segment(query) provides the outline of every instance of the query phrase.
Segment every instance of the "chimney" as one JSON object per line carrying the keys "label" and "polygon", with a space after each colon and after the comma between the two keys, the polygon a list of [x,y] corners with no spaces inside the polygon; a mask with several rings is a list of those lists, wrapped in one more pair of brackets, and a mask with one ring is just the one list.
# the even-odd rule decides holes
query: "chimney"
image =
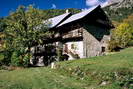
{"label": "chimney", "polygon": [[66,9],[66,13],[69,13],[69,11],[70,10]]}

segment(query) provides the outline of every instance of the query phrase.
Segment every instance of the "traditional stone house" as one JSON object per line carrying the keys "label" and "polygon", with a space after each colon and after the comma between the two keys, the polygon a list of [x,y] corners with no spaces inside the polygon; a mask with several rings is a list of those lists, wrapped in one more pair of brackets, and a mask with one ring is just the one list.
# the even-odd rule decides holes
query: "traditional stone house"
{"label": "traditional stone house", "polygon": [[[72,14],[67,11],[66,13],[55,17],[48,20],[51,24],[49,25],[50,29],[50,31],[52,31],[56,34],[53,34],[52,38],[48,40],[45,40],[44,43],[45,45],[40,48],[45,50],[38,52],[40,53],[36,55],[40,57],[37,57],[38,61],[37,64],[38,66],[42,66],[43,64],[46,65],[51,64],[49,63],[53,62],[53,56],[51,59],[49,55],[54,55],[55,49],[55,48],[60,49],[61,49],[62,52],[61,53],[66,56],[67,54],[68,60],[69,60],[81,58],[86,58],[90,57],[103,55],[105,51],[107,51],[108,42],[110,39],[110,31],[113,26],[111,22],[108,18],[104,11],[102,10],[100,6],[96,6],[89,9],[76,14]],[[56,46],[56,47],[51,49],[53,50],[49,52],[47,46],[48,44]]]}
{"label": "traditional stone house", "polygon": [[[67,54],[69,56],[69,60],[77,58],[85,58],[102,55],[107,49],[108,43],[108,42],[110,39],[110,31],[113,26],[111,22],[108,18],[104,11],[102,10],[100,6],[97,6],[73,15],[70,13],[66,12],[65,14],[49,19],[50,22],[51,20],[51,31],[53,31],[56,33],[51,40],[51,42],[55,42],[58,47],[62,48],[63,52],[63,54]],[[58,46],[59,45],[61,46]]]}

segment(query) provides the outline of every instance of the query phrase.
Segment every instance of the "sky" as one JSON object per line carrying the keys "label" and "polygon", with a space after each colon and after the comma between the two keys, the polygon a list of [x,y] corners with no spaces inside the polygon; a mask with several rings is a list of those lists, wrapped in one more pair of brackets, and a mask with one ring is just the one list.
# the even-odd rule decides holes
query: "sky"
{"label": "sky", "polygon": [[15,11],[19,5],[22,5],[27,6],[33,4],[36,8],[43,9],[59,9],[74,8],[83,9],[87,9],[91,7],[96,5],[105,3],[107,0],[0,0],[0,17],[8,16],[11,11]]}

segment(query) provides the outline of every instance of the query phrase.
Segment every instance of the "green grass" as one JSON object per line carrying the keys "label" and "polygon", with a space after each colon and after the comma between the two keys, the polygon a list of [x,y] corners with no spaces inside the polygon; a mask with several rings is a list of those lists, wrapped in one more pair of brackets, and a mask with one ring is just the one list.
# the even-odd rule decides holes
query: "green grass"
{"label": "green grass", "polygon": [[[133,48],[129,48],[124,50],[123,50],[120,52],[113,54],[105,56],[95,57],[88,59],[84,59],[69,61],[61,62],[57,63],[57,65],[56,69],[52,69],[43,67],[37,68],[30,68],[18,70],[10,71],[0,70],[0,89],[117,89],[128,88],[133,89],[132,85],[133,81],[132,79],[133,77]],[[104,82],[106,82],[105,86],[101,84]]]}
{"label": "green grass", "polygon": [[97,71],[114,71],[118,69],[123,68],[132,69],[133,67],[133,48],[130,48],[123,50],[120,52],[113,54],[108,55],[106,56],[94,57],[89,59],[77,60],[72,61],[60,62],[59,64],[64,67],[67,68],[69,67],[74,68],[78,66],[83,69],[86,70],[84,69],[88,69],[94,71],[94,70]]}

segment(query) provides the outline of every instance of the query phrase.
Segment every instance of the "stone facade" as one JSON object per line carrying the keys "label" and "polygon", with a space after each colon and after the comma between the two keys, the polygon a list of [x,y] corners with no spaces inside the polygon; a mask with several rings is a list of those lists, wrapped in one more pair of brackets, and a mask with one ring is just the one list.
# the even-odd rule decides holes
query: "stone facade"
{"label": "stone facade", "polygon": [[[107,30],[99,27],[95,27],[97,26],[94,27],[93,25],[93,30],[92,27],[91,29],[92,26],[90,26],[90,27],[90,28],[87,29],[83,29],[83,39],[84,51],[83,55],[84,53],[84,56],[88,58],[89,57],[98,56],[103,55],[105,51],[107,51],[108,42],[110,39],[109,40],[110,35],[108,34],[106,34],[105,30]],[[96,36],[90,33],[89,31],[91,31],[92,28],[93,31],[94,29],[97,30],[95,33],[96,34],[101,36]],[[103,31],[104,34],[100,33]]]}
{"label": "stone facade", "polygon": [[[76,37],[74,36],[73,35],[69,36],[69,34],[74,34],[70,32],[76,32],[80,31],[80,35],[78,36],[76,36],[77,38],[73,39],[74,40],[69,40],[63,44],[63,49],[63,53],[67,54],[69,56],[69,60],[76,59],[71,55],[75,55],[78,54],[79,58],[87,58],[96,56],[100,56],[104,54],[107,50],[108,44],[109,39],[110,41],[110,30],[106,29],[108,28],[103,28],[98,26],[92,25],[86,24],[88,25],[79,26],[79,28],[73,29],[74,30],[68,32],[68,34],[66,33],[64,33],[67,37],[67,34],[69,37],[66,38],[70,38]],[[76,48],[72,48],[72,45],[76,45]],[[78,40],[77,41],[78,37],[81,37],[83,38]],[[64,49],[67,49],[67,52],[66,52],[65,51]],[[71,51],[71,53],[68,52],[69,51]],[[81,34],[82,32],[82,36]]]}
{"label": "stone facade", "polygon": [[89,57],[102,55],[101,54],[101,45],[99,41],[92,35],[86,30],[84,28],[83,33],[83,38],[84,36],[83,40],[84,52],[85,53],[83,53],[85,57]]}

